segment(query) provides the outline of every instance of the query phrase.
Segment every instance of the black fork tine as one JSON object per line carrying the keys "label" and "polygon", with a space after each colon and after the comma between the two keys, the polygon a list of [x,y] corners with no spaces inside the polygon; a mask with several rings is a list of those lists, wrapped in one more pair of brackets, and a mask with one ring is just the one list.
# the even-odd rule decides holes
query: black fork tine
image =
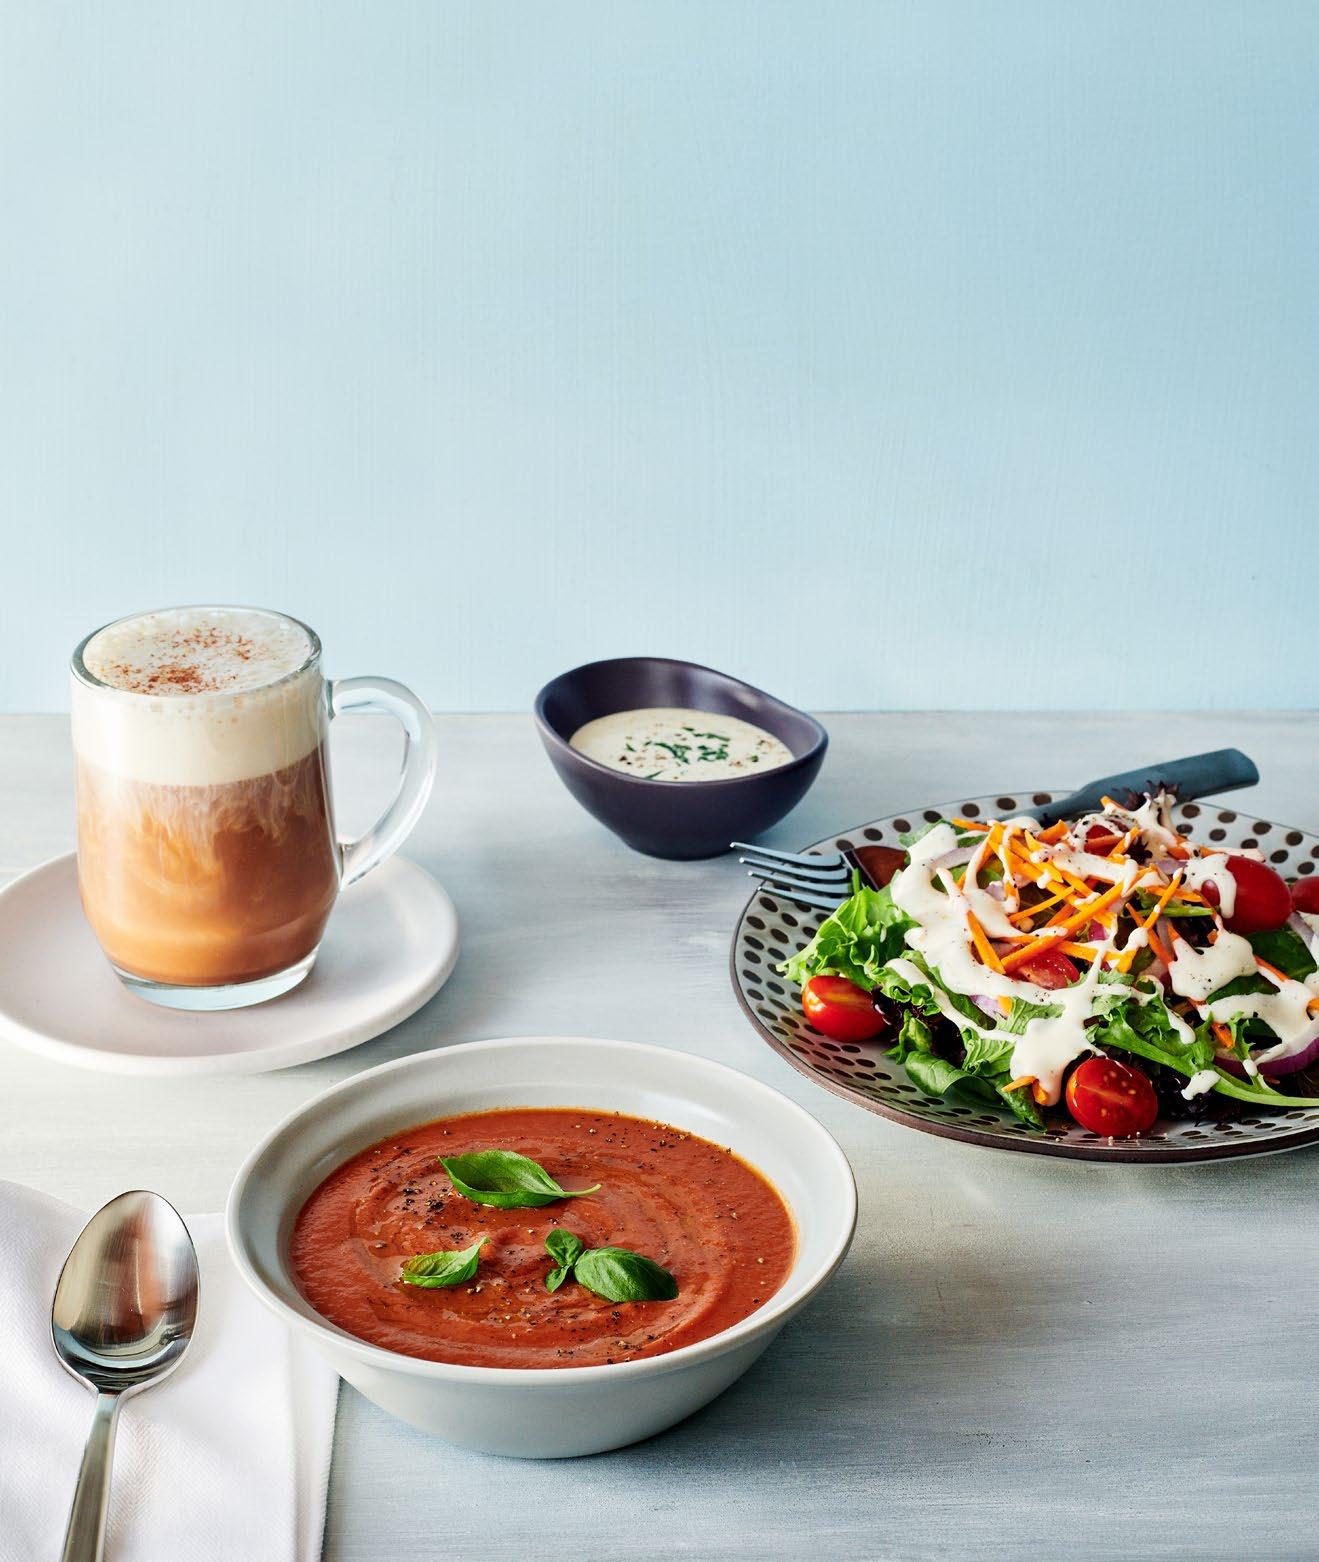
{"label": "black fork tine", "polygon": [[841,898],[837,895],[826,895],[814,890],[808,890],[792,885],[782,885],[766,880],[761,880],[763,890],[778,899],[790,901],[794,904],[818,908],[831,912],[837,909]]}
{"label": "black fork tine", "polygon": [[743,856],[738,860],[748,866],[754,874],[779,878],[786,882],[799,883],[806,887],[831,888],[835,886],[846,887],[850,876],[844,867],[828,868],[821,872],[781,864],[753,857]]}
{"label": "black fork tine", "polygon": [[787,866],[838,870],[846,867],[842,854],[796,854],[735,841],[729,844],[733,850],[752,853],[770,863]]}

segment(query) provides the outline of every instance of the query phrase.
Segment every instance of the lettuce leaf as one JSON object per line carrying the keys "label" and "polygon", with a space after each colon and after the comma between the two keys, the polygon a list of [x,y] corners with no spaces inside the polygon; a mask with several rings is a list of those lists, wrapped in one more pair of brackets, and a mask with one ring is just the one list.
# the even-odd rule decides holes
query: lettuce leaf
{"label": "lettuce leaf", "polygon": [[1292,927],[1285,925],[1278,929],[1246,935],[1255,955],[1279,969],[1292,979],[1302,981],[1319,967],[1311,954],[1306,942]]}
{"label": "lettuce leaf", "polygon": [[922,980],[914,983],[904,974],[890,968],[881,970],[875,985],[882,994],[896,1003],[914,1008],[926,1016],[935,1017],[943,1013],[943,1008],[934,995],[937,990],[955,1010],[977,1026],[989,1023],[986,1015],[970,997],[948,989],[932,970],[922,954],[904,947],[899,953],[921,973]]}
{"label": "lettuce leaf", "polygon": [[[1174,1028],[1163,1000],[1157,997],[1144,1005],[1134,1000],[1112,1011],[1093,1032],[1095,1042],[1140,1056],[1189,1077],[1211,1067],[1219,1074],[1214,1090],[1231,1098],[1253,1103],[1275,1106],[1285,1103],[1307,1106],[1319,1105],[1319,1099],[1283,1095],[1260,1079],[1240,1080],[1215,1066],[1216,1046],[1209,1024],[1200,1025],[1188,1043]],[[1239,1052],[1242,1045],[1234,1032]]]}
{"label": "lettuce leaf", "polygon": [[[1034,1129],[1043,1129],[1043,1119],[1029,1089],[1009,1092],[1004,1088],[1010,1081],[1009,1066],[1016,1037],[1032,1016],[1055,1011],[1017,1001],[1007,1023],[1018,1022],[1017,1033],[1003,1028],[987,1034],[969,1028],[962,1030],[965,1056],[960,1066],[934,1052],[933,1033],[925,1019],[908,1008],[891,1055],[902,1064],[910,1080],[925,1094],[973,1105],[1006,1105],[1020,1119]],[[928,1000],[929,989],[914,987],[912,991]],[[961,995],[949,994],[955,1000]]]}
{"label": "lettuce leaf", "polygon": [[1030,1088],[1025,1086],[1011,1092],[1000,1086],[997,1093],[1001,1099],[1024,1124],[1041,1132],[1044,1127],[1043,1113],[1035,1101]]}
{"label": "lettuce leaf", "polygon": [[812,977],[825,974],[842,976],[871,991],[879,984],[880,971],[888,960],[903,952],[905,932],[914,925],[895,904],[887,886],[877,891],[862,885],[824,921],[809,945],[777,967],[781,973],[800,986]]}
{"label": "lettuce leaf", "polygon": [[931,1097],[964,1100],[974,1104],[993,1103],[997,1097],[997,1090],[990,1081],[940,1056],[934,1051],[932,1031],[922,1018],[910,1012],[905,1015],[893,1053],[896,1060],[902,1063],[908,1076],[918,1088]]}

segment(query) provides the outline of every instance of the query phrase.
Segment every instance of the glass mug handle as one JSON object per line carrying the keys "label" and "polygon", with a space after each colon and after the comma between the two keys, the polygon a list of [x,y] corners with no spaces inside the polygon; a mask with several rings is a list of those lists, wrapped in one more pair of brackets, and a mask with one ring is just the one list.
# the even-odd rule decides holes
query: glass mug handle
{"label": "glass mug handle", "polygon": [[352,710],[372,710],[392,715],[402,726],[405,736],[401,779],[393,801],[373,826],[358,839],[342,847],[341,889],[353,884],[394,853],[415,826],[429,798],[435,776],[437,744],[434,722],[429,711],[412,691],[392,679],[368,676],[334,680],[326,683],[330,718]]}

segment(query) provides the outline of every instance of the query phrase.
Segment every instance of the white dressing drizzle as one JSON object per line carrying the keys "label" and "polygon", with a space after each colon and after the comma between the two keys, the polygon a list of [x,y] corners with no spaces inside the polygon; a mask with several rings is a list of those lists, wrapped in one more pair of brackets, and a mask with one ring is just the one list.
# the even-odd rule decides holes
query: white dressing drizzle
{"label": "white dressing drizzle", "polygon": [[1124,895],[1131,893],[1142,880],[1148,878],[1157,882],[1157,877],[1132,860],[1119,863],[1082,850],[1074,849],[1061,844],[1047,846],[1040,852],[1032,854],[1032,860],[1052,862],[1081,879],[1098,879],[1110,884],[1121,884]]}
{"label": "white dressing drizzle", "polygon": [[1202,950],[1197,950],[1184,940],[1178,942],[1176,954],[1169,969],[1173,991],[1199,1005],[1204,1003],[1211,994],[1239,976],[1256,974],[1258,969],[1253,948],[1243,936],[1223,930],[1215,942]]}
{"label": "white dressing drizzle", "polygon": [[1219,1078],[1218,1072],[1212,1068],[1195,1072],[1181,1092],[1182,1097],[1188,1101],[1211,1091],[1217,1083]]}
{"label": "white dressing drizzle", "polygon": [[953,893],[962,897],[966,905],[974,915],[988,937],[992,939],[1013,939],[1019,933],[1009,919],[1007,905],[974,882],[974,876],[980,865],[984,851],[984,839],[970,860],[960,888],[944,874],[942,881],[947,888],[951,884]]}
{"label": "white dressing drizzle", "polygon": [[1230,918],[1235,912],[1236,882],[1228,866],[1228,857],[1226,853],[1214,852],[1190,859],[1183,867],[1183,882],[1188,889],[1199,891],[1206,882],[1214,882],[1219,894],[1218,911],[1224,919]]}
{"label": "white dressing drizzle", "polygon": [[1091,1014],[1092,1001],[1096,991],[1102,962],[1096,959],[1082,980],[1072,986],[1049,992],[1049,1002],[1062,1011],[1054,1016],[1037,1016],[1028,1022],[1013,1051],[1010,1069],[1013,1078],[1032,1076],[1046,1096],[1045,1104],[1055,1105],[1061,1097],[1063,1076],[1070,1063],[1084,1053],[1092,1053],[1097,1050],[1088,1040],[1084,1027]]}
{"label": "white dressing drizzle", "polygon": [[1272,1061],[1291,1057],[1304,1050],[1319,1037],[1319,1018],[1310,1014],[1308,1006],[1316,994],[1304,983],[1287,979],[1276,992],[1240,995],[1218,999],[1208,1006],[1209,1017],[1216,1022],[1243,1015],[1259,1018],[1279,1037],[1276,1044],[1263,1050],[1252,1049],[1252,1059],[1258,1069]]}
{"label": "white dressing drizzle", "polygon": [[1171,811],[1174,799],[1166,790],[1151,795],[1135,810],[1118,810],[1128,820],[1128,828],[1134,828],[1140,838],[1150,847],[1167,849],[1178,844],[1178,836],[1171,826]]}

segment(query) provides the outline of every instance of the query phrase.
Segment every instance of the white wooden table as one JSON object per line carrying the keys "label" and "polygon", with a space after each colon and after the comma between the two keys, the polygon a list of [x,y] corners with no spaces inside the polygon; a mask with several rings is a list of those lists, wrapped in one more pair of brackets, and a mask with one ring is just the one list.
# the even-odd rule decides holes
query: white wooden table
{"label": "white wooden table", "polygon": [[[1316,1427],[1319,1161],[1312,1151],[1188,1169],[1100,1168],[981,1151],[908,1132],[836,1099],[801,1078],[755,1037],[736,1008],[726,971],[728,936],[748,886],[734,860],[674,865],[634,856],[581,812],[557,783],[523,717],[443,717],[441,782],[410,851],[449,887],[464,923],[464,952],[452,982],[424,1011],[388,1035],[332,1060],[278,1074],[198,1083],[144,1082],[72,1071],[0,1045],[0,1173],[89,1207],[130,1185],[152,1185],[188,1211],[219,1207],[239,1157],[274,1120],[332,1080],[410,1051],[493,1035],[580,1033],[656,1042],[706,1053],[768,1081],[816,1113],[843,1143],[859,1178],[862,1217],[853,1253],[834,1283],[740,1384],[691,1421],[643,1446],[583,1461],[527,1463],[470,1455],[414,1433],[345,1389],[340,1406],[325,1553],[336,1562],[393,1562],[403,1557],[592,1562],[678,1556],[758,1559],[1005,1557],[1297,1558],[1317,1555],[1319,1507],[1311,1461]],[[1265,778],[1248,805],[1268,817],[1319,829],[1319,716],[844,716],[825,718],[834,743],[817,788],[769,840],[798,845],[879,814],[970,794],[1068,784],[1139,762],[1235,743],[1255,757]],[[55,716],[0,719],[0,871],[6,878],[74,844],[66,722]],[[344,823],[360,822],[391,783],[396,751],[388,729],[362,718],[335,738]]]}

